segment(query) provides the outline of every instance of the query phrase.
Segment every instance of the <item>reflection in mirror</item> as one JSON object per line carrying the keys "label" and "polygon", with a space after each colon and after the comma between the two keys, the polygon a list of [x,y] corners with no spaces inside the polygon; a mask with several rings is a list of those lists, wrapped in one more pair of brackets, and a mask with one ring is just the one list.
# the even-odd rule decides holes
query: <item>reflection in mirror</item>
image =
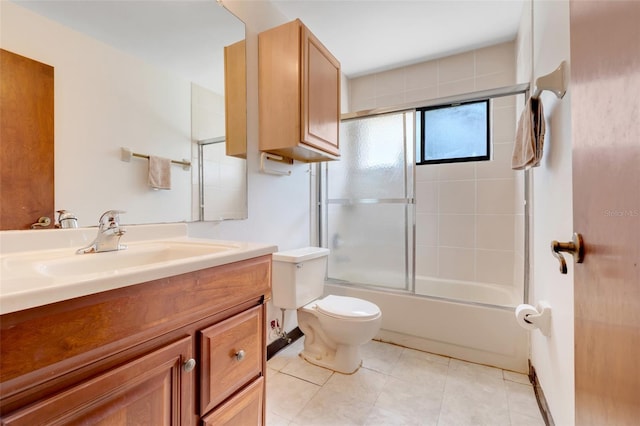
{"label": "reflection in mirror", "polygon": [[192,136],[194,143],[193,151],[195,155],[193,163],[198,165],[196,169],[198,179],[194,186],[192,195],[193,203],[194,220],[216,220],[245,218],[247,209],[246,200],[246,163],[244,159],[226,155],[225,148],[227,137],[223,136],[225,132],[224,98],[214,92],[192,83]]}
{"label": "reflection in mirror", "polygon": [[[55,78],[55,210],[65,209],[74,213],[80,226],[94,226],[101,213],[110,209],[124,210],[123,223],[159,223],[198,220],[200,202],[192,196],[199,193],[196,137],[192,133],[192,83],[217,95],[217,105],[209,120],[223,126],[214,134],[200,139],[224,136],[224,47],[244,39],[244,24],[214,1],[156,1],[134,2],[97,1],[53,1],[1,1],[1,48],[52,66]],[[171,166],[171,190],[153,191],[148,184],[147,159],[134,158],[129,162],[120,161],[121,146],[134,152],[177,160],[189,159],[194,166],[187,172],[179,166]],[[246,197],[246,171],[241,178],[242,197]],[[243,215],[233,208],[233,218],[246,217],[246,199]],[[209,199],[216,200],[217,194],[209,194]],[[228,218],[216,214],[216,220]]]}

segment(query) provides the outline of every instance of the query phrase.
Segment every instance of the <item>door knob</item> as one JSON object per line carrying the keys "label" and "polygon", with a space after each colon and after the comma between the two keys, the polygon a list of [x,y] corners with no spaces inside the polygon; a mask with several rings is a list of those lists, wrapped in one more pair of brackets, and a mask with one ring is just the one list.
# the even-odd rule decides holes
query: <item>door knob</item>
{"label": "door knob", "polygon": [[584,244],[582,236],[578,233],[574,233],[571,242],[559,242],[555,240],[551,242],[551,248],[553,256],[557,258],[560,263],[560,271],[563,275],[567,273],[567,267],[566,262],[561,252],[569,253],[573,256],[575,263],[582,263],[584,259]]}

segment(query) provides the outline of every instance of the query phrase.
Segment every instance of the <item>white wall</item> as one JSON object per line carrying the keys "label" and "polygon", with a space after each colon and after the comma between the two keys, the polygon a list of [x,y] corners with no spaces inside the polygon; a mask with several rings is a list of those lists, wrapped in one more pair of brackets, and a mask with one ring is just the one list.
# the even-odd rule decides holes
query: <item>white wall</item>
{"label": "white wall", "polygon": [[[574,401],[573,271],[572,258],[568,256],[568,275],[560,275],[558,262],[552,255],[549,247],[552,240],[570,241],[573,232],[572,213],[572,167],[570,119],[571,109],[571,89],[570,84],[567,93],[561,101],[548,91],[542,94],[547,128],[543,159],[539,168],[533,168],[532,197],[532,242],[530,303],[534,304],[541,300],[548,301],[552,307],[551,337],[546,337],[537,331],[531,332],[531,358],[556,425],[568,426],[575,424]],[[546,74],[555,69],[563,59],[569,62],[570,56],[569,31],[569,1],[533,1],[533,32],[529,22],[523,22],[521,29],[522,52],[533,49],[532,68],[534,77]],[[525,75],[530,75],[530,61],[523,60],[519,72]]]}
{"label": "white wall", "polygon": [[100,214],[109,209],[120,209],[128,211],[122,218],[123,223],[175,222],[189,220],[191,216],[190,192],[191,172],[172,166],[172,189],[167,191],[152,191],[147,184],[147,161],[135,158],[129,163],[121,161],[120,146],[129,147],[132,151],[180,160],[191,158],[190,99],[190,82],[154,67],[8,1],[1,1],[1,44],[2,48],[54,67],[55,113],[55,209],[67,209],[76,214],[81,226],[96,225]]}
{"label": "white wall", "polygon": [[[276,244],[281,251],[310,245],[310,165],[297,162],[288,168],[292,171],[291,176],[279,176],[259,173],[258,122],[258,71],[257,36],[259,32],[289,21],[266,1],[224,0],[223,4],[246,24],[247,47],[247,95],[248,99],[247,112],[247,130],[248,206],[248,220],[196,223],[189,224],[189,232],[191,236],[236,240],[245,240]],[[297,325],[294,311],[288,311],[285,326],[288,332]],[[281,317],[269,302],[268,308],[267,321]],[[272,167],[280,167],[279,163]]]}

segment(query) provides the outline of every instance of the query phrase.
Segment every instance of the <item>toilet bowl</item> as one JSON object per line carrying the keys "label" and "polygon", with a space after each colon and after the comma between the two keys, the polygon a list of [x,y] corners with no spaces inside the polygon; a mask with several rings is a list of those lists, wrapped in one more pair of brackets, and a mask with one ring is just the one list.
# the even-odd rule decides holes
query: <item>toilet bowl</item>
{"label": "toilet bowl", "polygon": [[324,248],[309,247],[290,251],[274,253],[272,257],[273,262],[272,281],[272,299],[275,307],[283,309],[295,309],[297,313],[298,326],[305,335],[304,348],[300,355],[310,363],[343,373],[350,374],[356,371],[362,363],[360,347],[375,337],[381,326],[382,315],[378,306],[366,300],[350,297],[331,295],[323,297],[327,258],[329,250]]}
{"label": "toilet bowl", "polygon": [[382,317],[379,307],[372,303],[358,298],[330,295],[312,302],[297,310],[298,325],[305,336],[304,348],[300,355],[311,363],[343,373],[350,374],[356,371],[361,366],[362,360],[360,349],[362,345],[370,341],[379,332]]}

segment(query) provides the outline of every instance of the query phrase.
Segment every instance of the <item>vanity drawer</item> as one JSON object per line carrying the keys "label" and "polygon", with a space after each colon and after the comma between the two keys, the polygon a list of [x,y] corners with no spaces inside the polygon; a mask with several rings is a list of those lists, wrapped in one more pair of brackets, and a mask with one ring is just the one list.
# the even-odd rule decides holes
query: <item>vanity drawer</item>
{"label": "vanity drawer", "polygon": [[264,399],[264,378],[260,377],[252,383],[212,412],[203,418],[203,426],[220,426],[227,425],[231,426],[240,425],[264,425],[264,411],[263,407]]}
{"label": "vanity drawer", "polygon": [[249,382],[261,376],[264,353],[262,335],[264,305],[260,305],[200,331],[201,366],[200,371],[200,414],[204,415]]}

